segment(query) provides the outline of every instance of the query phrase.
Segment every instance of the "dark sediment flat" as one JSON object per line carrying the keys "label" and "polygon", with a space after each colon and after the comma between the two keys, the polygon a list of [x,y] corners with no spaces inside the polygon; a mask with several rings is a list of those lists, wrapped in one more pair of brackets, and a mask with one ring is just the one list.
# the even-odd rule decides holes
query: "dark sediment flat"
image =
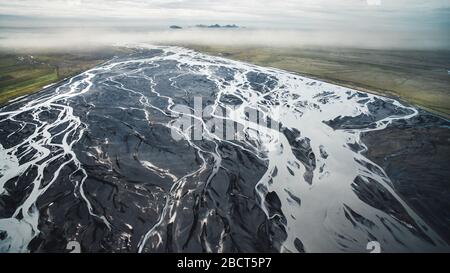
{"label": "dark sediment flat", "polygon": [[450,244],[450,135],[449,122],[422,111],[419,115],[408,120],[395,121],[384,130],[370,132],[363,134],[362,140],[369,148],[366,153],[367,157],[383,168],[392,181],[395,190],[442,236]]}
{"label": "dark sediment flat", "polygon": [[[338,87],[288,73],[212,57],[176,47],[149,48],[136,49],[130,56],[119,58],[0,109],[0,178],[0,251],[67,252],[67,242],[77,241],[84,252],[365,252],[367,241],[379,240],[387,252],[448,251],[449,190],[449,122],[423,112],[418,115],[415,109],[390,99]],[[229,140],[216,136],[204,125],[200,139],[190,139],[188,129],[182,139],[175,139],[172,134],[177,115],[174,105],[183,105],[190,109],[194,107],[196,97],[202,97],[202,106],[216,105],[218,109],[237,107],[228,117],[237,125],[240,138]],[[265,132],[252,124],[244,125],[251,109],[281,129]],[[274,109],[282,111],[284,115],[274,116]]]}

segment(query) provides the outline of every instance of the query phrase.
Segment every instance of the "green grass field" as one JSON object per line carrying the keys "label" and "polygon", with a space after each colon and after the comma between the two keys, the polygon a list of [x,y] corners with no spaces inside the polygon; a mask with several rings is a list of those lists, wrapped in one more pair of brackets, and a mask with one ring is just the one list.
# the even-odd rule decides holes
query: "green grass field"
{"label": "green grass field", "polygon": [[42,52],[28,51],[22,51],[18,52],[11,50],[8,51],[4,50],[0,52],[0,105],[4,104],[13,99],[30,93],[38,91],[47,85],[77,74],[89,69],[115,56],[128,52],[123,48],[103,48],[89,51],[75,51],[66,52],[62,51],[52,52],[40,51]]}
{"label": "green grass field", "polygon": [[307,48],[239,47],[230,47],[186,45],[192,49],[209,54],[216,55],[269,67],[275,67],[313,78],[360,90],[399,98],[420,107],[448,118],[450,114],[450,76],[448,72],[450,68],[450,51],[416,51],[351,49],[321,48],[317,49]]}

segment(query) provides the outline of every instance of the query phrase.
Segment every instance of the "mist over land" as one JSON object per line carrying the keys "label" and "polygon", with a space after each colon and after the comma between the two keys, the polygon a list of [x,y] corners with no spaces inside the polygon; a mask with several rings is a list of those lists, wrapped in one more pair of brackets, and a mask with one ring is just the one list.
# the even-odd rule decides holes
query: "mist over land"
{"label": "mist over land", "polygon": [[[93,1],[73,0],[39,1],[39,5],[30,0],[20,1],[13,0],[2,3],[0,7],[0,46],[10,48],[86,48],[121,43],[185,44],[190,43],[207,45],[264,46],[291,47],[308,46],[342,47],[380,49],[450,49],[450,4],[446,1],[437,0],[429,1],[407,1],[357,0],[339,1],[327,0],[275,1],[269,0],[233,1],[184,0],[155,1],[131,0],[126,2],[97,0]],[[245,27],[241,29],[207,29],[191,28],[198,24],[234,24]],[[169,30],[169,25],[180,25],[183,29]]]}
{"label": "mist over land", "polygon": [[[112,46],[145,44],[162,45],[176,45],[192,48],[206,52],[262,65],[277,67],[367,91],[383,91],[380,93],[398,95],[408,101],[442,113],[449,113],[447,90],[449,82],[448,71],[450,67],[450,4],[446,1],[402,1],[359,0],[339,1],[325,0],[311,1],[307,0],[295,1],[209,1],[205,0],[157,1],[132,0],[127,2],[98,0],[94,1],[41,1],[39,5],[32,1],[6,1],[0,5],[0,50],[7,53],[11,52],[18,54],[89,52]],[[216,24],[240,26],[236,28],[208,28],[195,26]]]}
{"label": "mist over land", "polygon": [[385,31],[377,30],[369,31],[315,30],[263,28],[217,29],[207,29],[191,27],[181,29],[157,28],[139,27],[99,27],[4,27],[0,29],[0,48],[7,49],[56,49],[65,50],[77,48],[82,49],[89,49],[93,47],[142,43],[157,44],[173,44],[180,45],[191,44],[217,46],[252,46],[289,48],[290,47],[320,47],[376,49],[434,50],[442,50],[449,49],[450,37],[438,31],[428,31],[420,34],[403,31]]}

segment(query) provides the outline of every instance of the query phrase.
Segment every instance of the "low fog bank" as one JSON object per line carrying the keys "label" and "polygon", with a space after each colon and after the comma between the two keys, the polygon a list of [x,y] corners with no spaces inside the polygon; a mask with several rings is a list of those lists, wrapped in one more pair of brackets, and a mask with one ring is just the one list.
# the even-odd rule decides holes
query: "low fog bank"
{"label": "low fog bank", "polygon": [[91,49],[95,47],[143,43],[158,44],[184,45],[188,44],[218,46],[255,46],[278,47],[304,47],[308,46],[360,48],[367,49],[416,49],[421,50],[450,49],[450,36],[446,33],[429,31],[424,33],[373,31],[358,32],[326,31],[287,30],[227,29],[198,29],[194,28],[174,30],[153,30],[143,31],[103,29],[87,28],[83,29],[61,28],[42,29],[38,28],[0,28],[0,48],[18,50],[22,49],[33,50],[56,50]]}

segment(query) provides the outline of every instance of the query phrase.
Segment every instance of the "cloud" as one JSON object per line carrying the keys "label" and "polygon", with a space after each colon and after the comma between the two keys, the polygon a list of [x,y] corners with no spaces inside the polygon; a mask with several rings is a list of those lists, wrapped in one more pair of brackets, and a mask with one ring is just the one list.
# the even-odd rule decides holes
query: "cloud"
{"label": "cloud", "polygon": [[450,7],[450,3],[446,0],[433,0],[429,1],[415,0],[377,0],[381,5],[372,5],[373,0],[286,0],[282,1],[276,0],[191,0],[42,0],[38,1],[32,0],[1,0],[0,9],[0,14],[47,17],[74,17],[109,18],[159,20],[167,20],[220,21],[224,20],[264,22],[281,22],[286,21],[299,23],[310,20],[323,20],[331,22],[338,20],[356,20],[364,18],[368,20],[386,18],[385,14],[390,14],[390,18],[410,16],[420,16],[444,8]]}
{"label": "cloud", "polygon": [[423,35],[419,36],[406,32],[367,32],[363,31],[355,32],[285,30],[261,29],[235,29],[231,30],[221,29],[217,30],[211,29],[199,29],[195,28],[178,30],[122,31],[105,28],[83,29],[62,28],[54,30],[45,29],[27,29],[23,31],[14,31],[7,34],[0,41],[0,47],[19,49],[88,49],[101,46],[135,44],[143,43],[152,44],[161,44],[184,45],[188,44],[226,46],[262,46],[285,47],[296,47],[313,46],[382,49],[447,49],[450,41],[442,39],[439,33],[429,32]]}

